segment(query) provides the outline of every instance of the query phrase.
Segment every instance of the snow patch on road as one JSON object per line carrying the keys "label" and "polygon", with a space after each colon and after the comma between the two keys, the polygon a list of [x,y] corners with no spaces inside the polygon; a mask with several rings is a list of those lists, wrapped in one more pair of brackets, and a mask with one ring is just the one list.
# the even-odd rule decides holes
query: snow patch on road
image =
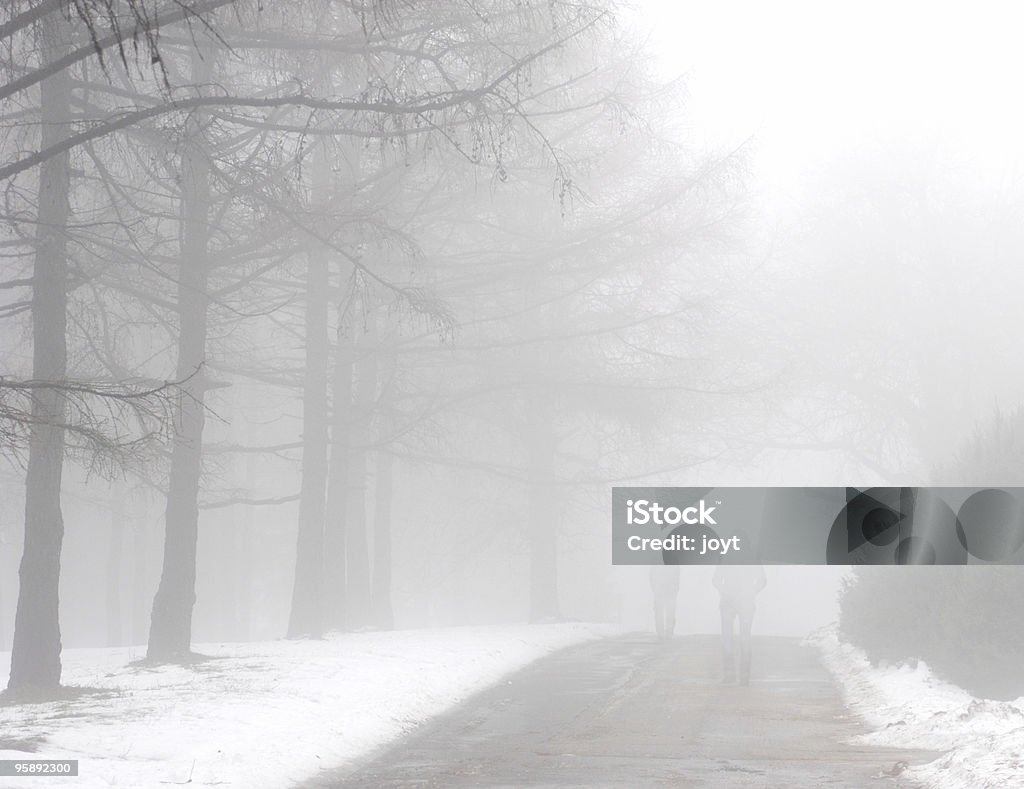
{"label": "snow patch on road", "polygon": [[[576,643],[618,634],[622,631],[609,625],[565,624],[454,628],[337,635],[322,641],[288,641],[197,646],[197,651],[212,658],[189,666],[129,666],[144,655],[140,649],[72,649],[64,652],[64,684],[99,689],[103,692],[63,701],[0,707],[0,740],[41,741],[36,753],[0,749],[0,759],[79,759],[79,777],[45,779],[52,784],[84,789],[175,785],[280,789],[364,755],[545,654]],[[14,778],[10,785],[19,787],[33,779]],[[3,667],[9,666],[11,656],[0,653]]]}
{"label": "snow patch on road", "polygon": [[873,666],[861,650],[840,640],[835,627],[815,632],[808,640],[821,651],[825,665],[838,679],[847,705],[870,725],[874,731],[857,738],[864,743],[892,747],[945,751],[944,755],[927,764],[909,769],[905,775],[929,789],[1024,787],[1024,697],[1013,701],[978,700],[963,689],[936,678],[925,663]]}

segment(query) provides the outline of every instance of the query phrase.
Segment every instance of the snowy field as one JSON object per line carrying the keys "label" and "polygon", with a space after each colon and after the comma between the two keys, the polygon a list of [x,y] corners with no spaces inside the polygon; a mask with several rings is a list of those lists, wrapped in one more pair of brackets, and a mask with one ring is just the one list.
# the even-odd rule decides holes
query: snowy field
{"label": "snowy field", "polygon": [[937,679],[922,661],[912,666],[872,667],[863,652],[839,640],[833,627],[817,633],[809,640],[821,650],[825,664],[838,679],[848,706],[875,730],[861,738],[864,743],[941,751],[945,754],[923,766],[911,768],[904,774],[929,789],[976,789],[1024,787],[1024,697],[1011,702],[976,699],[960,688]]}
{"label": "snowy field", "polygon": [[[143,655],[136,649],[71,649],[64,653],[64,684],[107,691],[60,702],[0,707],[0,738],[39,742],[36,753],[0,749],[0,759],[79,759],[79,777],[0,779],[0,787],[70,786],[80,789],[99,787],[155,787],[175,785],[282,789],[370,751],[537,658],[568,645],[621,632],[610,626],[579,624],[546,625],[456,628],[340,635],[324,641],[291,641],[197,646],[197,651],[214,658],[191,666],[144,667],[127,665]],[[0,653],[5,672],[11,656]]]}

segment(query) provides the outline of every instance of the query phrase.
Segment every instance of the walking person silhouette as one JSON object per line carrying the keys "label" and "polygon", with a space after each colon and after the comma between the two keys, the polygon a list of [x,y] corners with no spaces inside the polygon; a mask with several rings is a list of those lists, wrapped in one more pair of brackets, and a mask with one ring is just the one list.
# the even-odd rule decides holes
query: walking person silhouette
{"label": "walking person silhouette", "polygon": [[722,634],[723,683],[734,683],[737,678],[737,657],[735,629],[738,623],[738,640],[739,684],[746,686],[750,681],[752,638],[751,634],[757,596],[768,582],[762,565],[751,565],[722,563],[717,566],[712,581],[719,592]]}
{"label": "walking person silhouette", "polygon": [[656,632],[659,639],[671,638],[675,631],[677,602],[680,585],[680,565],[651,565],[649,577],[653,600]]}

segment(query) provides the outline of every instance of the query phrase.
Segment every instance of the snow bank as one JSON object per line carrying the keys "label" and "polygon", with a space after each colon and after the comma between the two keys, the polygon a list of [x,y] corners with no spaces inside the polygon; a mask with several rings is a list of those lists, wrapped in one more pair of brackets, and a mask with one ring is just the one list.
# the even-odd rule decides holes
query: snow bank
{"label": "snow bank", "polygon": [[[344,634],[321,641],[292,641],[197,646],[197,651],[214,658],[191,666],[141,667],[126,664],[142,656],[138,649],[74,649],[64,653],[64,684],[111,691],[53,703],[0,707],[0,739],[44,739],[36,754],[0,749],[0,759],[79,759],[79,777],[47,778],[48,785],[92,789],[96,787],[154,787],[177,784],[278,789],[309,778],[321,769],[336,767],[392,739],[533,660],[565,646],[618,633],[618,629],[602,625],[556,624]],[[10,785],[24,788],[33,779],[13,778]],[[10,655],[0,654],[5,672]]]}
{"label": "snow bank", "polygon": [[930,763],[908,770],[906,775],[928,789],[1008,787],[1024,787],[1024,697],[1010,702],[979,700],[960,688],[937,679],[925,664],[873,667],[862,651],[840,640],[834,627],[817,632],[808,640],[821,650],[824,663],[840,682],[847,705],[870,725],[874,731],[857,738],[866,743],[887,746],[942,751],[947,753]]}

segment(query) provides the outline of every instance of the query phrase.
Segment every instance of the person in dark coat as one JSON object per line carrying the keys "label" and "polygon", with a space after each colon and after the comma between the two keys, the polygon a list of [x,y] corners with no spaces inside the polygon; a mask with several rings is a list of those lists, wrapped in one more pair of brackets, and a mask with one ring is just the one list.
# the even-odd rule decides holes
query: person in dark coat
{"label": "person in dark coat", "polygon": [[670,638],[674,633],[676,621],[677,600],[680,586],[680,565],[651,565],[649,577],[653,597],[655,624],[656,632],[659,638]]}
{"label": "person in dark coat", "polygon": [[[748,565],[722,563],[716,569],[712,581],[720,595],[720,605],[722,634],[723,682],[730,683],[736,681],[737,661],[737,650],[739,666],[739,684],[749,685],[751,660],[752,624],[756,607],[756,597],[765,586],[767,581],[763,567],[759,565]],[[738,651],[736,634],[738,624]]]}

